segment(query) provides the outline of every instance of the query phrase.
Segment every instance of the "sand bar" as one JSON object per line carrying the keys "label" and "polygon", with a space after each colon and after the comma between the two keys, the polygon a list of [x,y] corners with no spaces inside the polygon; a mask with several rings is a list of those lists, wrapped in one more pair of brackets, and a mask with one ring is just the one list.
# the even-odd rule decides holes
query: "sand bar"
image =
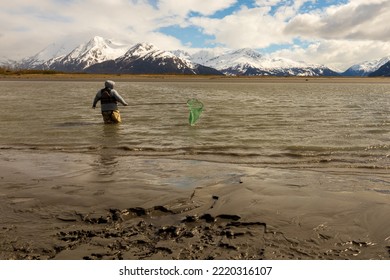
{"label": "sand bar", "polygon": [[[390,259],[390,223],[388,216],[390,209],[388,186],[390,179],[387,173],[375,174],[376,182],[370,181],[372,171],[330,170],[306,170],[257,168],[245,166],[189,160],[175,160],[143,157],[117,157],[116,164],[121,167],[117,172],[103,167],[100,156],[73,153],[2,150],[0,154],[0,178],[2,186],[0,190],[0,259]],[[334,186],[343,186],[343,182],[351,187],[345,190]]]}

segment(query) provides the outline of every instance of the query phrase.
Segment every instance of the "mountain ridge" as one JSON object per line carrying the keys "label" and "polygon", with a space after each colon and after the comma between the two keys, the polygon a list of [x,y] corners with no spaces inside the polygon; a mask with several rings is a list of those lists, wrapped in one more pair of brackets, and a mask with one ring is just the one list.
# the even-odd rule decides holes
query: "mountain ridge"
{"label": "mountain ridge", "polygon": [[[368,61],[354,65],[343,72],[335,71],[324,65],[307,63],[302,61],[296,61],[281,57],[274,57],[262,54],[256,50],[247,48],[231,50],[223,49],[205,49],[192,53],[181,50],[165,51],[150,43],[140,43],[133,45],[125,44],[95,36],[87,42],[72,48],[67,44],[58,44],[54,43],[32,56],[23,59],[18,62],[13,62],[3,58],[0,64],[8,66],[13,63],[17,68],[43,70],[53,70],[67,72],[110,73],[164,74],[168,73],[177,74],[212,74],[216,75],[241,76],[373,76],[379,68],[390,61],[390,56],[373,61]],[[387,68],[384,68],[385,73],[378,73],[378,75],[388,75]]]}
{"label": "mountain ridge", "polygon": [[365,61],[361,63],[353,65],[347,69],[347,70],[342,73],[343,76],[360,76],[362,77],[369,76],[376,71],[382,66],[388,62],[390,61],[390,56],[371,61]]}
{"label": "mountain ridge", "polygon": [[113,59],[123,54],[127,50],[128,46],[123,44],[113,42],[112,40],[101,38],[103,37],[96,36],[90,40],[86,43],[80,45],[75,48],[68,54],[53,58],[43,63],[45,69],[49,69],[53,70],[74,72],[81,71],[90,66],[94,64]]}
{"label": "mountain ridge", "polygon": [[140,74],[206,74],[223,75],[219,71],[197,64],[191,62],[185,59],[180,58],[170,52],[161,50],[152,44],[148,43],[138,43],[132,47],[123,55],[113,59],[94,64],[84,69],[86,72],[91,73]]}
{"label": "mountain ridge", "polygon": [[[220,55],[207,60],[202,59],[204,65],[217,69],[226,75],[233,75],[256,76],[260,75],[283,76],[338,76],[338,73],[323,65],[315,64],[310,64],[303,62],[299,62],[284,58],[266,56],[252,49],[244,48],[242,49],[234,50],[225,52]],[[200,59],[199,55],[195,53],[193,60]]]}
{"label": "mountain ridge", "polygon": [[390,61],[388,61],[388,62],[384,64],[379,68],[375,71],[369,74],[369,77],[390,77]]}

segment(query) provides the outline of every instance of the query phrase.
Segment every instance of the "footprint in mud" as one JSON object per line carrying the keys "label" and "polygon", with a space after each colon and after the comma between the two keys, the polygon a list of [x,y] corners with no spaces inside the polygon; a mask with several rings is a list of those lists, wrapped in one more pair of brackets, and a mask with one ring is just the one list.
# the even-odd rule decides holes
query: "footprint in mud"
{"label": "footprint in mud", "polygon": [[[153,223],[155,217],[171,215],[183,215],[183,213],[177,213],[163,206],[157,206],[149,209],[136,207],[122,210],[116,209],[111,209],[103,215],[96,214],[80,215],[81,221],[91,226],[88,230],[84,229],[68,231],[62,231],[56,235],[58,239],[63,242],[62,246],[57,246],[56,250],[59,258],[64,250],[76,250],[80,246],[89,246],[88,254],[82,257],[86,259],[262,259],[264,255],[264,235],[266,231],[266,224],[261,222],[241,222],[241,216],[224,214],[214,216],[207,213],[200,215],[190,215],[168,219],[172,223],[158,226]],[[106,250],[106,254],[101,254],[102,249]]]}
{"label": "footprint in mud", "polygon": [[[210,213],[188,214],[189,208],[184,207],[176,209],[169,208],[165,206],[157,206],[149,208],[136,207],[123,209],[111,209],[100,213],[78,214],[77,222],[81,229],[75,230],[73,226],[71,231],[63,230],[56,235],[60,243],[55,248],[56,258],[62,259],[70,249],[83,259],[231,259],[257,260],[264,259],[359,259],[366,250],[374,245],[364,240],[337,242],[337,234],[326,228],[317,229],[305,239],[298,236],[289,236],[275,229],[260,221],[246,221],[241,216],[234,214],[224,214],[214,215]],[[390,245],[385,250],[390,255]],[[71,220],[68,214],[65,220]]]}

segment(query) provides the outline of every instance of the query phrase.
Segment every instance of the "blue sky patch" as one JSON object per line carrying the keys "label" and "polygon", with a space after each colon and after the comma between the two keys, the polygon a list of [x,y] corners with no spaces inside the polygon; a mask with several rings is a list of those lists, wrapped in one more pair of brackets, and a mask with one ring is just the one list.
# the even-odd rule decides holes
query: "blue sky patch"
{"label": "blue sky patch", "polygon": [[174,26],[164,27],[159,29],[158,31],[167,35],[172,36],[180,40],[182,44],[191,47],[195,48],[199,48],[207,46],[211,47],[215,45],[211,42],[215,37],[203,34],[200,28],[192,26],[186,27],[181,27],[177,25]]}

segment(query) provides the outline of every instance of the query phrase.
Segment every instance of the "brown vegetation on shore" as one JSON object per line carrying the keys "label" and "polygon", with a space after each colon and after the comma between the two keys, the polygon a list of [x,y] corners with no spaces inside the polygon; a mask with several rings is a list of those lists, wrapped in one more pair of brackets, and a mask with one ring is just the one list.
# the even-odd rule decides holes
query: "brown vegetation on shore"
{"label": "brown vegetation on shore", "polygon": [[201,81],[230,82],[257,82],[255,83],[264,82],[266,83],[271,82],[281,83],[290,82],[304,82],[327,83],[390,83],[390,77],[307,77],[293,76],[289,77],[267,76],[225,76],[203,75],[171,74],[95,74],[79,72],[77,73],[62,72],[51,70],[14,69],[4,67],[0,67],[0,80],[37,80],[41,81],[70,80],[78,81],[95,80],[99,81],[109,79],[122,81],[139,82],[145,81],[150,82],[176,81],[185,82]]}
{"label": "brown vegetation on shore", "polygon": [[64,73],[52,70],[42,70],[24,69],[13,69],[5,67],[0,67],[0,75],[11,76],[16,76],[34,74],[40,75],[57,74]]}

